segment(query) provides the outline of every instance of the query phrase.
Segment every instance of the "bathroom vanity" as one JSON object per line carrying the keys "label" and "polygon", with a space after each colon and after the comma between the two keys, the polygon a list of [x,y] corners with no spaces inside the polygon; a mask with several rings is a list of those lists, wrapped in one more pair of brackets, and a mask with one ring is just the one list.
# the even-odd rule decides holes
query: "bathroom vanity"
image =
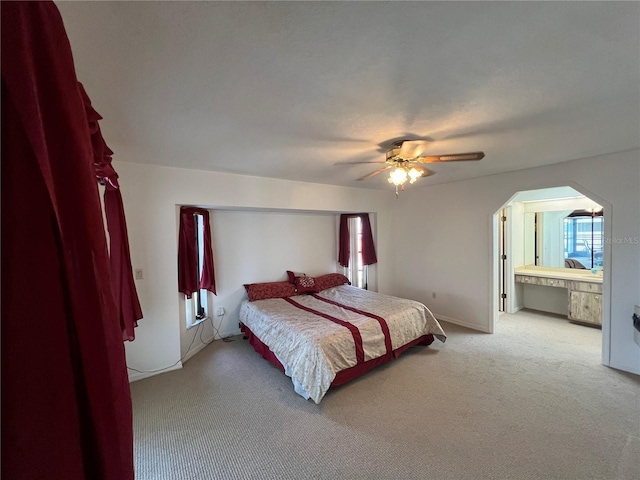
{"label": "bathroom vanity", "polygon": [[568,318],[571,322],[597,327],[601,327],[602,321],[602,270],[595,274],[589,270],[533,266],[535,265],[525,265],[527,266],[516,267],[514,271],[516,283],[522,284],[525,289],[530,285],[555,289],[562,289],[566,290]]}

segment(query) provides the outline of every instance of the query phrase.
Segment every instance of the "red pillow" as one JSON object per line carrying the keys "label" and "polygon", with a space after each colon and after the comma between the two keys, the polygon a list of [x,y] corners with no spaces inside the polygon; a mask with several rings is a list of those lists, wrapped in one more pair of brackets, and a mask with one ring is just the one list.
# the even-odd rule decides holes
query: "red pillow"
{"label": "red pillow", "polygon": [[306,276],[302,276],[300,277],[295,277],[295,284],[298,294],[307,293],[318,293],[320,290],[316,284],[316,280],[312,277]]}
{"label": "red pillow", "polygon": [[345,275],[337,273],[330,273],[315,278],[315,283],[320,292],[321,291],[333,287],[345,284],[350,284],[349,280]]}
{"label": "red pillow", "polygon": [[244,286],[248,294],[248,297],[250,301],[273,298],[284,298],[296,295],[296,290],[295,286],[287,281],[283,281],[279,282],[271,282],[263,283],[245,284]]}
{"label": "red pillow", "polygon": [[299,272],[287,271],[288,280],[293,284],[295,284],[295,281],[296,277],[306,276],[306,274],[304,273]]}

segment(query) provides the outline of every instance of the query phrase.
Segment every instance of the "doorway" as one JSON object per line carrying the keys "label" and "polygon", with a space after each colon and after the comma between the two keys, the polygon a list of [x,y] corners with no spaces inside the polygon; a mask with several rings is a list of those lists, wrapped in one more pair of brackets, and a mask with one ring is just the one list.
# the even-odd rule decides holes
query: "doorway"
{"label": "doorway", "polygon": [[[518,192],[508,199],[493,215],[493,257],[492,320],[491,331],[497,332],[498,315],[504,321],[510,318],[517,318],[517,312],[544,312],[560,321],[565,318],[567,323],[574,323],[581,328],[588,328],[589,323],[571,312],[584,307],[589,314],[598,311],[597,319],[601,322],[601,363],[609,365],[610,348],[609,344],[610,324],[610,247],[598,241],[599,237],[610,235],[611,205],[579,186],[575,185]],[[585,256],[584,270],[570,270],[564,261],[579,255]],[[531,265],[545,272],[534,271],[535,278],[516,274]],[[578,286],[591,288],[593,284],[598,290],[583,293]],[[575,281],[571,279],[584,279],[588,283]],[[533,285],[526,284],[530,279]],[[552,277],[545,280],[544,276]]]}
{"label": "doorway", "polygon": [[507,267],[507,251],[506,253],[507,241],[507,216],[509,212],[508,207],[504,207],[499,213],[497,237],[498,235],[498,271],[499,278],[498,313],[506,313],[507,285],[508,272]]}

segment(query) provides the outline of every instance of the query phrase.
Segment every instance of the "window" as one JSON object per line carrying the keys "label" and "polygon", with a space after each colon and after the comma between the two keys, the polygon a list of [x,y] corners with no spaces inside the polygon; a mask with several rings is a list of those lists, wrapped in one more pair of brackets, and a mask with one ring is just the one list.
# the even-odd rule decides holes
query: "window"
{"label": "window", "polygon": [[368,266],[377,263],[377,259],[370,220],[368,213],[359,213],[355,214],[341,214],[340,219],[339,242],[338,263],[344,267],[344,273],[355,287],[368,289]]}
{"label": "window", "polygon": [[585,268],[589,269],[602,266],[603,251],[603,218],[601,212],[595,212],[591,213],[582,211],[576,211],[564,219],[564,252],[565,258],[579,261]]}
{"label": "window", "polygon": [[363,260],[362,247],[362,240],[363,236],[362,225],[362,221],[360,217],[353,217],[348,219],[349,234],[350,248],[349,267],[344,267],[344,273],[349,279],[352,285],[361,288],[368,289],[368,281],[367,277],[368,269]]}
{"label": "window", "polygon": [[202,208],[182,206],[180,210],[180,220],[178,250],[178,291],[185,295],[186,321],[187,327],[194,326],[208,318],[208,297],[206,290],[216,295],[215,278],[209,212]]}
{"label": "window", "polygon": [[[197,325],[208,317],[208,304],[207,289],[199,288],[193,294],[191,298],[185,298],[187,328]],[[204,220],[202,214],[194,214],[193,217],[195,222],[196,268],[198,279],[202,278],[202,274],[204,262]]]}

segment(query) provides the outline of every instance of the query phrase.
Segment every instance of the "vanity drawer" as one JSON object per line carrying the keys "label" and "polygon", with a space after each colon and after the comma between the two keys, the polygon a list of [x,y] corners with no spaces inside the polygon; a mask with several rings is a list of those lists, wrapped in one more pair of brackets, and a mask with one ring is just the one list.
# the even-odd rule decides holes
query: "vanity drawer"
{"label": "vanity drawer", "polygon": [[602,284],[600,283],[586,282],[572,281],[570,290],[575,291],[588,292],[602,294]]}
{"label": "vanity drawer", "polygon": [[519,283],[532,284],[536,284],[537,282],[537,277],[525,275],[515,275],[515,281]]}
{"label": "vanity drawer", "polygon": [[565,288],[567,287],[567,282],[563,279],[558,279],[526,275],[515,275],[515,281],[519,283],[554,287]]}
{"label": "vanity drawer", "polygon": [[538,280],[539,280],[538,285],[549,286],[553,287],[566,288],[567,286],[567,281],[563,279],[558,279],[542,277],[539,277]]}

